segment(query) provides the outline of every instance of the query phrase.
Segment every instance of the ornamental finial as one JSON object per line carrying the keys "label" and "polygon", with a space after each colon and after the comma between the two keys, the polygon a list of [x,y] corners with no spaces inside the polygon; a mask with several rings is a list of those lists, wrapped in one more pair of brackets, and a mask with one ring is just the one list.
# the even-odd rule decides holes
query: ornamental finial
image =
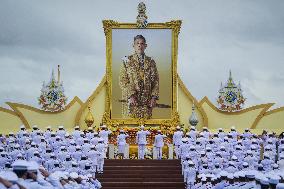
{"label": "ornamental finial", "polygon": [[196,125],[197,125],[199,121],[198,122],[198,118],[195,111],[195,106],[193,103],[192,108],[192,113],[189,119],[189,121],[190,125],[196,127]]}
{"label": "ornamental finial", "polygon": [[67,98],[64,93],[63,82],[59,83],[60,75],[59,66],[58,69],[58,81],[55,80],[54,72],[53,68],[50,80],[46,85],[44,81],[42,85],[41,94],[39,98],[38,96],[38,102],[40,106],[41,109],[45,111],[54,112],[60,111],[64,109],[67,101]]}
{"label": "ornamental finial", "polygon": [[243,107],[246,100],[243,95],[240,83],[237,85],[234,83],[231,70],[229,72],[229,77],[226,84],[225,85],[220,87],[218,96],[217,100],[218,106],[219,109],[226,112],[233,112],[240,111]]}
{"label": "ornamental finial", "polygon": [[136,19],[137,19],[137,27],[140,28],[146,28],[148,24],[147,18],[148,18],[146,14],[146,5],[142,2],[141,1],[138,5],[138,15]]}

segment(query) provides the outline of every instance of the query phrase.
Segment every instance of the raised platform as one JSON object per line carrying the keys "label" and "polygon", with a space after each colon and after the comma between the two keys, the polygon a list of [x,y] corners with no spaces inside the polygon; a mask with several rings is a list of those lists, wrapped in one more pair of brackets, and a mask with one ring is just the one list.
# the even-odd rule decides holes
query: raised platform
{"label": "raised platform", "polygon": [[104,174],[97,174],[97,177],[102,184],[104,189],[140,189],[144,188],[155,189],[181,189],[185,186],[183,181],[183,177],[181,173],[181,165],[179,160],[105,160],[104,170]]}

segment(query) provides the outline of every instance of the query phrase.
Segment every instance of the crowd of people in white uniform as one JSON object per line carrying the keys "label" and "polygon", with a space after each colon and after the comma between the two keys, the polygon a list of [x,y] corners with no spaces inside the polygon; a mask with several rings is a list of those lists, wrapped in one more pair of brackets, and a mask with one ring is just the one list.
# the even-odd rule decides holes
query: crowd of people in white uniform
{"label": "crowd of people in white uniform", "polygon": [[4,188],[19,189],[77,189],[97,189],[102,188],[101,184],[96,178],[96,173],[102,173],[108,144],[108,136],[110,133],[104,125],[99,133],[93,132],[91,127],[86,133],[80,131],[79,126],[75,127],[74,131],[70,134],[66,132],[63,126],[59,126],[58,130],[54,133],[49,126],[45,131],[39,130],[37,126],[33,126],[32,132],[27,132],[23,125],[17,133],[11,133],[7,136],[0,135],[0,189]]}
{"label": "crowd of people in white uniform", "polygon": [[[37,126],[33,126],[33,130],[29,133],[23,125],[17,133],[11,133],[7,136],[0,135],[0,188],[23,189],[97,189],[102,188],[101,184],[96,178],[96,174],[103,173],[104,160],[107,154],[110,131],[103,124],[99,133],[96,132],[91,128],[84,132],[80,131],[79,125],[75,127],[73,133],[66,132],[63,126],[59,126],[57,131],[52,131],[51,127],[47,127],[46,131],[41,131]],[[195,127],[191,127],[189,132],[184,133],[179,126],[173,135],[173,144],[176,157],[181,160],[183,178],[187,189],[230,189],[241,188],[245,189],[262,188],[284,188],[284,140],[283,135],[278,137],[272,133],[266,133],[260,136],[253,134],[247,128],[243,134],[237,132],[233,126],[229,133],[226,133],[221,129],[215,134],[209,132],[207,128],[203,128],[202,132],[198,132]],[[144,159],[147,142],[147,137],[150,133],[142,125],[137,133],[136,142],[138,145],[138,159]],[[164,138],[168,137],[158,130],[154,138],[153,149],[157,159],[162,159],[162,149],[164,145]],[[117,139],[118,156],[121,158],[125,157],[126,139],[129,135],[120,129]]]}
{"label": "crowd of people in white uniform", "polygon": [[175,153],[181,160],[183,174],[187,189],[237,189],[262,189],[275,188],[280,189],[284,188],[284,143],[283,132],[279,137],[272,133],[265,132],[260,136],[252,134],[248,128],[242,133],[238,133],[233,126],[229,133],[225,133],[221,127],[217,133],[213,134],[205,127],[201,132],[197,132],[195,128],[191,127],[190,131],[185,134],[177,126],[177,130],[174,134],[173,141]]}

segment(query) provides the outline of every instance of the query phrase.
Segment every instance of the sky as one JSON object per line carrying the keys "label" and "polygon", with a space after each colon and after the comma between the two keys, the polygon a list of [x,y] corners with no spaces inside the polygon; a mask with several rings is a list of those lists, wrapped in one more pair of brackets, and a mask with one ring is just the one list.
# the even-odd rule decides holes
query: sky
{"label": "sky", "polygon": [[[276,103],[273,108],[284,106],[284,0],[179,0],[175,1],[169,0],[146,0],[148,22],[165,22],[179,19],[183,21],[179,37],[178,62],[178,73],[192,95],[200,101],[205,95],[215,104],[221,82],[226,82],[230,69],[236,84],[240,81],[246,98],[246,107],[259,104],[272,102]],[[39,0],[0,0],[0,106],[8,108],[5,102],[21,103],[38,107],[37,101],[43,81],[49,81],[53,68],[56,72],[57,64],[61,64],[61,78],[64,84],[65,92],[69,103],[76,95],[84,102],[93,92],[99,84],[105,74],[106,64],[105,39],[101,20],[110,19],[122,22],[136,22],[137,6],[140,1],[132,0],[99,0],[51,0],[47,1]]]}

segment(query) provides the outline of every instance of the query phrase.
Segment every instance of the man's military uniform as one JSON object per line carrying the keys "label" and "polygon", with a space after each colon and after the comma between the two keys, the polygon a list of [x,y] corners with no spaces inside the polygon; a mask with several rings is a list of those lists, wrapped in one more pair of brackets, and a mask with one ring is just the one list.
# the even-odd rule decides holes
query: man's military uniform
{"label": "man's military uniform", "polygon": [[[133,54],[124,59],[123,63],[121,67],[119,78],[119,84],[122,90],[122,98],[127,102],[123,102],[123,113],[122,111],[124,117],[139,118],[146,118],[148,119],[152,117],[152,107],[150,107],[150,102],[152,98],[159,99],[159,77],[155,61],[150,57],[146,56],[145,54],[139,57],[137,54]],[[132,105],[128,104],[129,97],[134,97],[137,101],[137,106]]]}

